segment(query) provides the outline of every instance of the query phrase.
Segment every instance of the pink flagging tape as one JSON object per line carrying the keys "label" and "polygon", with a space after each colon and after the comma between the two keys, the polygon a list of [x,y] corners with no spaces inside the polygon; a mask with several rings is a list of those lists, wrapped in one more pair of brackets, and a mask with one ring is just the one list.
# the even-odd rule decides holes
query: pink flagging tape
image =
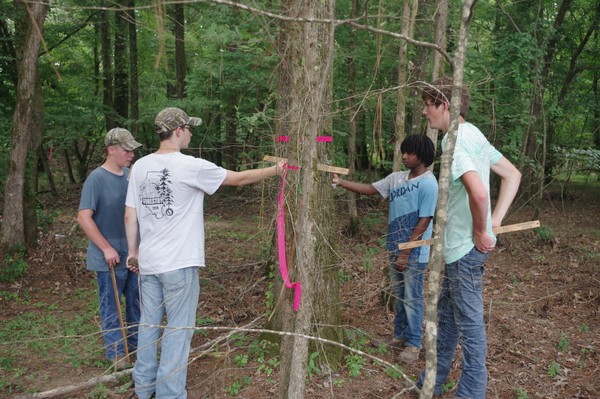
{"label": "pink flagging tape", "polygon": [[291,283],[289,279],[287,267],[285,235],[285,221],[284,210],[285,206],[284,199],[284,193],[285,181],[288,168],[294,170],[300,168],[291,166],[284,165],[278,204],[279,209],[277,219],[277,232],[278,254],[281,275],[286,287],[289,288],[294,288],[294,304],[293,302],[294,311],[297,311],[299,306],[301,293],[301,282],[299,281]]}
{"label": "pink flagging tape", "polygon": [[[320,143],[323,142],[332,142],[334,137],[330,136],[316,136],[316,141]],[[289,141],[289,136],[283,135],[277,136],[276,141],[276,142],[280,143],[284,143]]]}

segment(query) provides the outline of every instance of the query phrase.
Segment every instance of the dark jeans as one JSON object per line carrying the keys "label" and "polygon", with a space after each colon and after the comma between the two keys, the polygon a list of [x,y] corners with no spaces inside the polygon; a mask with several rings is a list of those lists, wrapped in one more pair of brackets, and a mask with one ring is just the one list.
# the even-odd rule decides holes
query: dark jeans
{"label": "dark jeans", "polygon": [[[99,302],[102,333],[105,344],[105,353],[107,358],[112,361],[124,355],[124,351],[123,338],[119,320],[113,287],[111,272],[97,272],[97,280],[99,292]],[[135,351],[137,347],[137,334],[140,315],[138,280],[137,274],[130,271],[125,267],[115,268],[115,277],[119,297],[124,296],[125,300],[125,318],[127,329],[127,338],[128,348],[130,352]]]}

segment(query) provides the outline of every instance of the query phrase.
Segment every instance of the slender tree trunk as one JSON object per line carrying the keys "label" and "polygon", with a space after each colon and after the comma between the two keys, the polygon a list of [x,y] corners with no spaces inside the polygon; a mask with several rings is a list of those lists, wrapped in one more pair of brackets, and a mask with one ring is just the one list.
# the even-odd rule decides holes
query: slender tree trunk
{"label": "slender tree trunk", "polygon": [[76,180],[74,176],[73,171],[72,165],[70,159],[68,150],[66,148],[63,150],[63,154],[65,159],[65,163],[67,167],[67,171],[69,179],[70,182],[74,184],[76,183]]}
{"label": "slender tree trunk", "polygon": [[[437,7],[437,14],[434,19],[437,20],[437,26],[435,36],[435,41],[436,45],[445,50],[447,46],[447,38],[446,34],[448,14],[448,0],[439,0]],[[436,51],[433,56],[432,81],[444,75],[445,60],[440,53]],[[427,135],[437,147],[438,131],[427,127]],[[430,169],[433,170],[435,164],[431,164]]]}
{"label": "slender tree trunk", "polygon": [[[546,118],[544,114],[544,100],[546,87],[557,46],[562,37],[560,29],[571,6],[572,0],[563,0],[559,7],[554,21],[553,28],[554,33],[549,40],[545,48],[544,58],[540,61],[542,69],[541,73],[535,75],[533,85],[531,113],[531,122],[525,132],[523,153],[523,157],[521,161],[523,172],[521,187],[528,187],[529,194],[533,194],[530,187],[535,187],[535,183],[536,179],[544,180],[545,158],[545,149],[543,149],[544,153],[539,154],[539,142],[546,143],[547,139],[547,129]],[[540,202],[543,191],[543,183],[536,186],[542,190],[542,192],[536,192],[534,205],[536,209],[536,215],[540,210]],[[525,162],[526,159],[537,162],[542,172],[537,172],[530,162]],[[542,12],[538,21],[545,21],[549,17]],[[544,46],[541,42],[539,46]]]}
{"label": "slender tree trunk", "polygon": [[138,52],[137,49],[137,31],[135,7],[135,0],[128,0],[128,9],[127,13],[129,32],[129,56],[130,78],[130,107],[131,131],[134,136],[137,136],[139,125],[139,81],[137,59]]}
{"label": "slender tree trunk", "polygon": [[[353,175],[356,163],[356,146],[357,118],[358,108],[355,103],[356,89],[356,71],[354,55],[356,50],[356,46],[355,29],[352,29],[350,39],[350,55],[348,59],[348,68],[349,90],[348,96],[349,100],[348,108],[349,116],[348,147],[348,162],[349,176]],[[348,203],[349,223],[349,234],[354,235],[358,234],[359,224],[357,205],[356,201],[357,197],[355,193],[345,189]],[[360,11],[360,4],[359,0],[352,0],[352,18],[358,18]]]}
{"label": "slender tree trunk", "polygon": [[[393,171],[400,171],[402,159],[401,148],[401,144],[406,136],[406,99],[407,87],[408,57],[407,53],[408,45],[407,41],[401,41],[399,50],[398,77],[397,105],[396,109],[394,147],[393,166]],[[402,28],[401,33],[408,37],[413,37],[414,25],[418,8],[418,0],[404,1],[402,24]]]}
{"label": "slender tree trunk", "polygon": [[[12,140],[5,186],[5,191],[2,230],[2,242],[4,246],[8,247],[25,242],[25,223],[24,208],[25,198],[31,194],[26,184],[26,171],[28,151],[35,149],[41,141],[44,115],[43,99],[38,64],[38,57],[47,9],[47,4],[40,1],[25,2],[21,0],[15,0],[15,7],[17,11],[17,19],[15,25],[17,47],[16,56],[17,82],[15,111],[13,117]],[[37,227],[37,220],[31,220],[27,222]]]}
{"label": "slender tree trunk", "polygon": [[174,18],[175,16],[174,24],[175,46],[176,82],[176,93],[177,99],[185,99],[185,79],[186,75],[185,60],[185,54],[184,31],[185,24],[184,11],[184,3],[175,3],[174,8]]}
{"label": "slender tree trunk", "polygon": [[[129,105],[129,88],[128,63],[129,58],[128,51],[128,41],[127,34],[128,30],[127,13],[120,8],[115,11],[114,54],[114,105],[116,113],[120,116],[121,120],[117,125],[124,126],[124,120],[127,120],[129,115],[128,109]],[[121,0],[120,2],[123,6],[127,6],[127,1]]]}
{"label": "slender tree trunk", "polygon": [[[43,149],[43,145],[39,145],[37,152],[37,157],[43,165],[51,192],[54,197],[58,197],[58,192],[53,176],[49,161]],[[38,187],[35,184],[34,187]],[[38,192],[35,189],[34,192]]]}
{"label": "slender tree trunk", "polygon": [[[444,237],[448,216],[448,199],[449,193],[450,171],[459,125],[461,95],[468,38],[473,12],[476,0],[464,0],[462,6],[462,16],[455,54],[453,60],[453,88],[450,108],[451,114],[451,120],[444,152],[442,156],[442,162],[439,180],[439,194],[436,214],[435,237]],[[433,397],[437,367],[437,307],[439,298],[441,274],[444,265],[443,256],[443,240],[439,239],[433,244],[429,267],[428,290],[426,302],[425,328],[426,336],[426,359],[425,376],[421,393],[419,399],[428,399]]]}
{"label": "slender tree trunk", "polygon": [[100,23],[101,56],[102,68],[103,92],[103,104],[105,108],[105,119],[106,129],[109,130],[115,126],[114,116],[112,112],[113,108],[113,82],[112,73],[111,50],[110,36],[109,32],[110,25],[108,15],[108,11],[102,10],[100,13]]}

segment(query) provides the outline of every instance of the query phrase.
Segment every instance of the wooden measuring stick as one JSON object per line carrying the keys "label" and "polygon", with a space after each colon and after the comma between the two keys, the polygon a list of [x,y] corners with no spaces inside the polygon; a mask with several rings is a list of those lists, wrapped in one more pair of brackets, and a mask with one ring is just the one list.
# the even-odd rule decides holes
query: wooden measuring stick
{"label": "wooden measuring stick", "polygon": [[[349,173],[349,169],[332,166],[323,164],[319,164],[318,163],[317,168],[322,171],[333,173],[344,175],[348,175]],[[287,162],[286,158],[275,157],[273,156],[265,155],[263,159],[264,161],[273,162],[275,163],[279,161]]]}
{"label": "wooden measuring stick", "polygon": [[[539,220],[533,221],[520,223],[493,228],[494,234],[499,234],[518,231],[541,227]],[[432,239],[413,241],[399,244],[398,247],[400,250],[413,248],[433,244],[435,239],[431,238]]]}

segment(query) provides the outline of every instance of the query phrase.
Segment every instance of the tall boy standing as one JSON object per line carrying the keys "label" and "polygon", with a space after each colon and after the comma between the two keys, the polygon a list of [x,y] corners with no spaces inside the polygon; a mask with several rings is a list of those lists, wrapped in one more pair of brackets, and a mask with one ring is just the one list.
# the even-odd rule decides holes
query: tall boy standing
{"label": "tall boy standing", "polygon": [[127,257],[127,243],[124,224],[125,200],[127,191],[129,167],[134,156],[134,150],[141,146],[127,129],[115,128],[106,133],[105,140],[107,155],[103,164],[90,173],[83,186],[77,219],[84,232],[89,239],[86,263],[88,270],[96,271],[99,294],[100,316],[106,356],[114,365],[115,369],[119,370],[130,366],[124,359],[124,345],[112,282],[111,267],[114,272],[119,297],[124,296],[126,301],[126,320],[129,325],[128,347],[131,352],[137,347],[137,327],[140,315],[137,274],[130,271],[125,265]]}
{"label": "tall boy standing", "polygon": [[[188,148],[192,134],[192,127],[200,125],[202,119],[189,116],[180,108],[165,108],[155,117],[155,128],[160,140],[160,147],[156,152],[140,159],[132,170],[126,201],[125,221],[130,258],[138,258],[139,267],[128,263],[129,268],[140,273],[142,300],[142,315],[139,333],[139,347],[133,375],[136,393],[139,399],[148,399],[154,396],[161,399],[178,399],[187,397],[186,382],[189,353],[195,322],[200,290],[198,269],[205,266],[203,205],[205,194],[213,194],[221,185],[238,186],[251,184],[280,173],[283,167],[281,163],[271,167],[238,172],[227,170],[205,160],[182,154],[180,150]],[[164,329],[158,328],[165,314],[167,323]],[[162,332],[162,341],[159,360],[157,348]]]}
{"label": "tall boy standing", "polygon": [[374,346],[386,345],[401,352],[398,357],[398,361],[409,362],[417,360],[422,346],[422,326],[424,313],[423,283],[425,270],[429,259],[430,246],[425,246],[399,251],[398,244],[432,237],[432,221],[437,203],[438,187],[435,177],[428,169],[435,159],[435,148],[433,142],[426,135],[416,134],[407,137],[401,144],[402,159],[404,166],[409,170],[392,173],[385,178],[372,184],[359,183],[343,180],[334,174],[333,182],[341,187],[360,194],[371,195],[378,193],[390,201],[388,221],[387,246],[389,253],[390,265],[389,269],[393,292],[396,298],[396,311],[393,336],[385,339],[371,341]]}
{"label": "tall boy standing", "polygon": [[[443,385],[447,378],[459,339],[462,345],[462,372],[455,398],[485,399],[487,385],[486,355],[487,348],[482,291],[484,266],[490,251],[494,249],[496,240],[491,228],[499,227],[518,189],[521,175],[514,165],[492,146],[478,128],[465,121],[469,100],[468,90],[464,89],[461,95],[460,121],[451,167],[448,206],[448,218],[444,241],[444,258],[445,266],[438,308],[437,371],[434,394],[441,394]],[[450,123],[450,106],[453,81],[448,78],[440,78],[423,91],[422,98],[425,103],[423,114],[427,119],[430,128],[441,130],[445,135],[441,144],[444,150]],[[492,214],[490,205],[489,182],[490,170],[499,176],[501,181],[497,203]],[[419,378],[418,385],[423,385],[424,371]]]}

